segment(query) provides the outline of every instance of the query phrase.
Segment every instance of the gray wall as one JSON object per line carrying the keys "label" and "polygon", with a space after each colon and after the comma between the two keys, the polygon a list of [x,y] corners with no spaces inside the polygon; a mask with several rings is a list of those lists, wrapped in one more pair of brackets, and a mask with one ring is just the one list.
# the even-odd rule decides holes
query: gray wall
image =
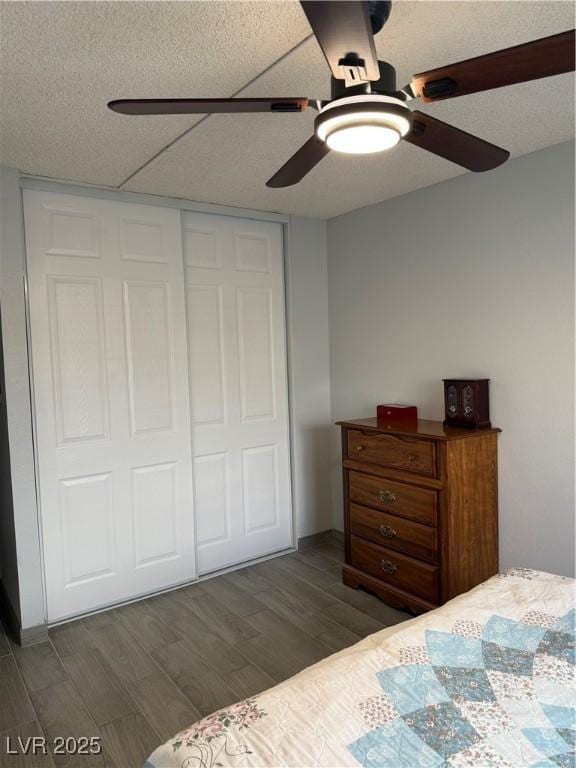
{"label": "gray wall", "polygon": [[[442,377],[491,377],[491,421],[503,430],[499,440],[501,567],[526,566],[571,575],[574,571],[574,150],[570,142],[515,159],[493,172],[464,176],[328,221],[328,253],[332,419],[374,415],[377,402],[404,402],[416,404],[423,418],[443,418]],[[333,490],[335,527],[342,527],[338,434],[333,430]]]}
{"label": "gray wall", "polygon": [[288,272],[288,325],[291,378],[291,409],[293,444],[292,448],[295,495],[294,503],[297,537],[303,537],[332,528],[330,464],[331,419],[326,241],[326,222],[302,217],[292,217],[290,221],[290,242]]}
{"label": "gray wall", "polygon": [[36,499],[28,366],[24,279],[25,275],[22,206],[18,171],[0,167],[0,295],[4,368],[6,419],[0,426],[5,428],[1,440],[5,449],[7,440],[10,453],[10,462],[2,462],[2,487],[11,480],[12,486],[11,500],[3,493],[0,515],[0,557],[4,590],[23,628],[30,628],[45,623],[38,523]]}

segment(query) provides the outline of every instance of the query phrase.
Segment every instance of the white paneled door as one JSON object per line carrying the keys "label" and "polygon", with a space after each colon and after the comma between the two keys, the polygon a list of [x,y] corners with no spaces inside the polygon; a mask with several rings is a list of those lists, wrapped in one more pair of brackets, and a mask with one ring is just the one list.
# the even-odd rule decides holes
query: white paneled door
{"label": "white paneled door", "polygon": [[[188,369],[180,211],[76,196],[26,191],[24,199],[39,483],[49,621],[56,620],[195,578],[195,563]],[[246,322],[256,323],[267,310],[261,295],[247,294],[245,306]],[[267,459],[266,447],[248,459],[248,474],[260,472]],[[214,457],[202,482],[214,482],[220,465]],[[252,523],[262,525],[266,517],[260,496]],[[196,345],[196,354],[211,353],[211,336]],[[210,327],[214,306],[205,292],[206,325]],[[248,398],[266,385],[248,381]],[[219,361],[208,356],[205,367],[210,372]],[[256,407],[250,399],[246,408]]]}
{"label": "white paneled door", "polygon": [[282,241],[282,229],[280,224],[193,213],[183,213],[183,244],[186,286],[192,430],[194,496],[198,568],[201,574],[289,547],[292,543],[291,518],[289,439]]}

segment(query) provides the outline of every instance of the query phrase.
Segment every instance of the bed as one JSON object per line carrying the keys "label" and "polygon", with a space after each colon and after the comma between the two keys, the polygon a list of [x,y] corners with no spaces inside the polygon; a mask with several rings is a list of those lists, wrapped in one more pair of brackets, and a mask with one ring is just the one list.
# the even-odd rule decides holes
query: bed
{"label": "bed", "polygon": [[158,748],[149,758],[144,768],[206,768],[246,766],[324,766],[363,766],[367,768],[410,768],[446,766],[453,768],[567,768],[575,764],[576,713],[574,580],[526,569],[510,569],[434,611],[375,634],[309,668],[294,677],[256,697],[239,702],[197,722]]}

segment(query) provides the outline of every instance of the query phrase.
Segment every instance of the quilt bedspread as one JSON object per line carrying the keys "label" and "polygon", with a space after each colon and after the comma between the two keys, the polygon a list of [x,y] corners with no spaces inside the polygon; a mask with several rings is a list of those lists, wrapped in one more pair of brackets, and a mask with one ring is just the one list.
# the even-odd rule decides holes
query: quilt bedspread
{"label": "quilt bedspread", "polygon": [[576,767],[575,582],[571,579],[525,569],[510,569],[434,611],[375,634],[309,668],[289,680],[253,698],[246,699],[197,722],[155,750],[144,768],[186,768],[304,766],[362,766],[366,768],[517,768],[572,768]]}

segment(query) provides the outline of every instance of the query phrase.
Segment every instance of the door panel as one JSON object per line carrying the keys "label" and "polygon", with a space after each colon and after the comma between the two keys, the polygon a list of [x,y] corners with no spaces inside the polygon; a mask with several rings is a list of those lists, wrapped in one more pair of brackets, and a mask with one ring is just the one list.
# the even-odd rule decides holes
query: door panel
{"label": "door panel", "polygon": [[282,237],[281,225],[210,215],[187,213],[182,215],[188,327],[195,507],[199,573],[204,573],[289,547],[292,543]]}
{"label": "door panel", "polygon": [[168,285],[142,282],[126,281],[124,285],[124,308],[131,423],[133,435],[156,430],[170,430],[173,425],[173,391],[171,377],[171,363],[172,353],[169,332],[171,312],[168,295]]}
{"label": "door panel", "polygon": [[197,517],[196,524],[197,547],[230,540],[229,470],[229,453],[218,453],[198,457],[194,461],[194,482],[196,503],[201,512]]}
{"label": "door panel", "polygon": [[[60,481],[60,501],[61,505],[65,587],[68,587],[80,581],[93,580],[112,575],[116,569],[113,495],[111,473],[70,479]],[[84,546],[87,537],[91,544],[89,549]]]}
{"label": "door panel", "polygon": [[[206,269],[220,269],[221,263],[219,246],[216,229],[209,226],[201,227],[196,227],[188,218],[183,231],[184,253],[185,266],[190,267],[196,267]],[[184,213],[184,218],[188,215]]]}
{"label": "door panel", "polygon": [[272,300],[271,291],[266,288],[238,288],[236,294],[238,320],[240,389],[241,395],[241,417],[243,422],[252,419],[275,419],[275,386],[273,366],[274,354],[272,343]]}
{"label": "door panel", "polygon": [[175,487],[176,483],[177,462],[132,469],[134,539],[137,567],[167,559],[177,558],[179,551],[178,530]]}
{"label": "door panel", "polygon": [[97,278],[81,278],[47,277],[48,309],[51,335],[52,368],[58,444],[69,443],[73,441],[109,437],[108,393],[104,349],[104,333],[101,280]]}
{"label": "door panel", "polygon": [[195,578],[195,562],[186,321],[179,211],[66,195],[24,191],[36,429],[43,540],[49,621],[57,620]]}
{"label": "door panel", "polygon": [[220,286],[191,286],[187,288],[188,329],[192,423],[197,424],[221,423],[225,420],[224,351],[222,329],[222,290]]}
{"label": "door panel", "polygon": [[83,258],[100,258],[100,244],[98,214],[90,205],[84,206],[82,211],[73,206],[73,202],[70,198],[71,207],[67,207],[63,197],[60,204],[52,207],[48,199],[44,207],[45,213],[45,224],[46,254],[52,256],[73,256]]}
{"label": "door panel", "polygon": [[149,211],[146,216],[138,219],[133,217],[119,216],[120,244],[120,259],[127,260],[161,263],[168,263],[171,255],[167,252],[162,219],[155,221],[151,220]]}
{"label": "door panel", "polygon": [[242,449],[242,480],[244,496],[244,527],[246,535],[268,528],[273,528],[279,525],[279,499],[277,453],[277,444],[254,447]]}

